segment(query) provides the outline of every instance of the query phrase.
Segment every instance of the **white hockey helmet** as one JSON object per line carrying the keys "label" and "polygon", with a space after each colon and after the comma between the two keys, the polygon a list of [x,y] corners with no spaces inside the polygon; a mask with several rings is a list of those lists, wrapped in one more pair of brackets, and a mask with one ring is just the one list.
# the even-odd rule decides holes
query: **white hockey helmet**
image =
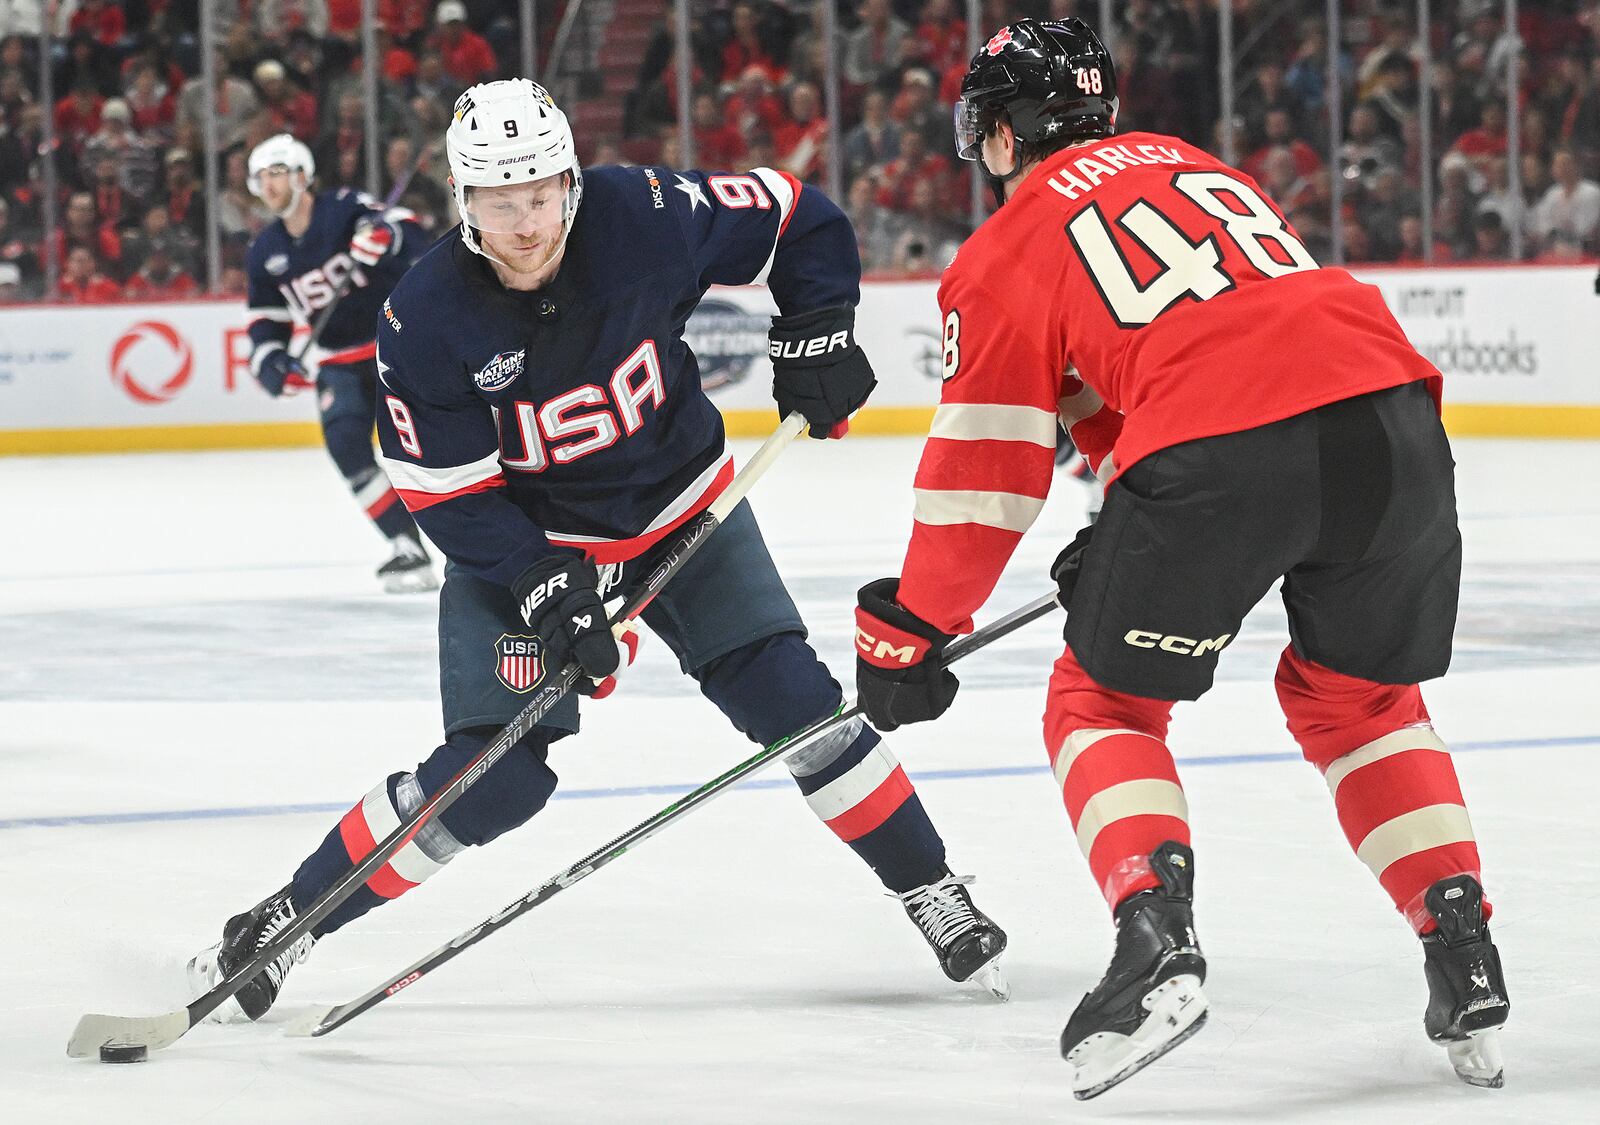
{"label": "white hockey helmet", "polygon": [[582,176],[569,123],[548,92],[532,80],[518,78],[493,81],[472,86],[457,99],[451,124],[446,131],[446,148],[457,208],[462,217],[462,241],[472,251],[483,254],[473,228],[484,229],[481,221],[475,223],[468,197],[470,189],[530,183],[567,172],[571,178],[563,201],[562,220],[569,234],[582,196]]}
{"label": "white hockey helmet", "polygon": [[255,147],[249,156],[247,185],[252,195],[262,198],[260,175],[273,167],[283,166],[291,172],[300,171],[304,173],[304,181],[295,185],[291,179],[293,194],[285,212],[294,208],[303,192],[308,188],[315,174],[315,163],[311,151],[304,143],[287,133],[272,136]]}

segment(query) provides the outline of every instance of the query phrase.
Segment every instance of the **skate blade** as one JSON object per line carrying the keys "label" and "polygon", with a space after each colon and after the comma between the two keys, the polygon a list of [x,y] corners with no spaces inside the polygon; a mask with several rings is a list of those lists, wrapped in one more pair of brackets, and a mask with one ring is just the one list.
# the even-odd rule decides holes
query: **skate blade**
{"label": "skate blade", "polygon": [[1001,970],[998,956],[979,968],[967,980],[984,988],[999,1001],[1007,1001],[1010,995],[1010,987]]}
{"label": "skate blade", "polygon": [[1164,982],[1144,997],[1143,1004],[1151,1013],[1130,1036],[1102,1032],[1088,1037],[1068,1051],[1067,1061],[1074,1066],[1073,1093],[1076,1100],[1088,1100],[1118,1085],[1194,1035],[1204,1026],[1209,1011],[1198,976],[1184,973]]}
{"label": "skate blade", "polygon": [[[186,970],[191,991],[196,994],[208,992],[220,981],[222,975],[217,965],[217,955],[220,949],[220,944],[208,948],[195,955],[188,963]],[[231,996],[200,1022],[214,1024],[249,1022],[235,998]]]}
{"label": "skate blade", "polygon": [[1469,1034],[1467,1038],[1445,1044],[1448,1056],[1457,1076],[1464,1082],[1475,1087],[1499,1089],[1504,1087],[1503,1060],[1498,1040],[1498,1028],[1491,1028]]}
{"label": "skate blade", "polygon": [[437,590],[439,582],[430,569],[383,576],[383,591],[392,594],[419,593]]}

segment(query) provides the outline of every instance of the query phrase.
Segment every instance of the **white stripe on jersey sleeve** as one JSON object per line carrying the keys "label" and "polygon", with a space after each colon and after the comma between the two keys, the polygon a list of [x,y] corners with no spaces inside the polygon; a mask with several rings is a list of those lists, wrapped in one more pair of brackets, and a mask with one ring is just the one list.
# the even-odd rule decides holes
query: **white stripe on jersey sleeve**
{"label": "white stripe on jersey sleeve", "polygon": [[1021,533],[1029,530],[1044,505],[1044,500],[1008,492],[990,491],[938,490],[915,488],[914,520],[925,525],[936,526],[975,524]]}
{"label": "white stripe on jersey sleeve", "polygon": [[993,440],[1025,442],[1054,450],[1060,429],[1059,417],[1054,412],[1023,405],[945,403],[937,407],[928,437],[965,441]]}
{"label": "white stripe on jersey sleeve", "polygon": [[768,190],[778,204],[779,211],[777,228],[772,249],[761,270],[750,284],[765,285],[774,262],[777,243],[795,207],[796,195],[792,185],[779,173],[769,168],[755,168],[750,171]]}
{"label": "white stripe on jersey sleeve", "polygon": [[378,461],[395,487],[403,491],[433,494],[450,494],[499,475],[502,471],[497,450],[475,462],[459,466],[435,468],[379,456]]}

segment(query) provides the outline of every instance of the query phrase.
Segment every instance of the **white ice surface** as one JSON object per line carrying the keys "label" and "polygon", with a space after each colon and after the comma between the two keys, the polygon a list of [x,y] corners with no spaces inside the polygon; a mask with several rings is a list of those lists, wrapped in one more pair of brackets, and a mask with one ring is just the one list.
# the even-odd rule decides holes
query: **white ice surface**
{"label": "white ice surface", "polygon": [[[1097,1102],[1073,1103],[1055,1039],[1072,1006],[1103,970],[1112,933],[1046,771],[1038,730],[1044,680],[1060,645],[1057,619],[965,664],[963,694],[945,720],[891,737],[981,905],[1009,930],[1010,1004],[949,986],[903,914],[776,773],[703,809],[331,1037],[289,1040],[282,1026],[311,1006],[354,996],[748,753],[654,642],[613,699],[586,709],[586,734],[557,753],[564,791],[534,822],[318,946],[263,1025],[199,1029],[141,1067],[66,1060],[66,1035],[83,1011],[154,1014],[187,1001],[180,966],[231,915],[281,885],[341,811],[392,769],[408,768],[437,742],[432,598],[381,596],[371,573],[384,554],[319,452],[0,460],[6,543],[0,565],[0,1120],[8,1122],[1012,1122],[1109,1118],[1196,1121],[1571,1121],[1600,1119],[1600,995],[1594,977],[1600,866],[1594,823],[1600,776],[1600,444],[1463,441],[1457,444],[1468,567],[1455,672],[1427,690],[1439,729],[1452,741],[1480,840],[1513,1002],[1503,1091],[1461,1086],[1420,1029],[1425,994],[1417,945],[1341,837],[1322,781],[1294,757],[1271,691],[1270,670],[1286,634],[1272,598],[1253,615],[1205,700],[1179,708],[1172,739],[1192,805],[1212,1021],[1196,1039]],[[844,445],[800,442],[759,487],[756,509],[820,649],[846,679],[852,590],[899,565],[917,442],[853,439]],[[1064,480],[988,609],[993,616],[1045,590],[1044,568],[1081,517],[1078,486]]]}

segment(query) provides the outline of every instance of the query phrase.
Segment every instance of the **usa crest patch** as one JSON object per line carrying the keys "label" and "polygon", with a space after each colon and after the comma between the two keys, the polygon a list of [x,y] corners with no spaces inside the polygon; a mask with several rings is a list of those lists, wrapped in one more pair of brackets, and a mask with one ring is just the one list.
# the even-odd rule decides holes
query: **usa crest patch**
{"label": "usa crest patch", "polygon": [[496,672],[499,679],[510,691],[521,694],[530,691],[542,681],[545,673],[542,643],[537,636],[502,634],[495,643],[496,655]]}

